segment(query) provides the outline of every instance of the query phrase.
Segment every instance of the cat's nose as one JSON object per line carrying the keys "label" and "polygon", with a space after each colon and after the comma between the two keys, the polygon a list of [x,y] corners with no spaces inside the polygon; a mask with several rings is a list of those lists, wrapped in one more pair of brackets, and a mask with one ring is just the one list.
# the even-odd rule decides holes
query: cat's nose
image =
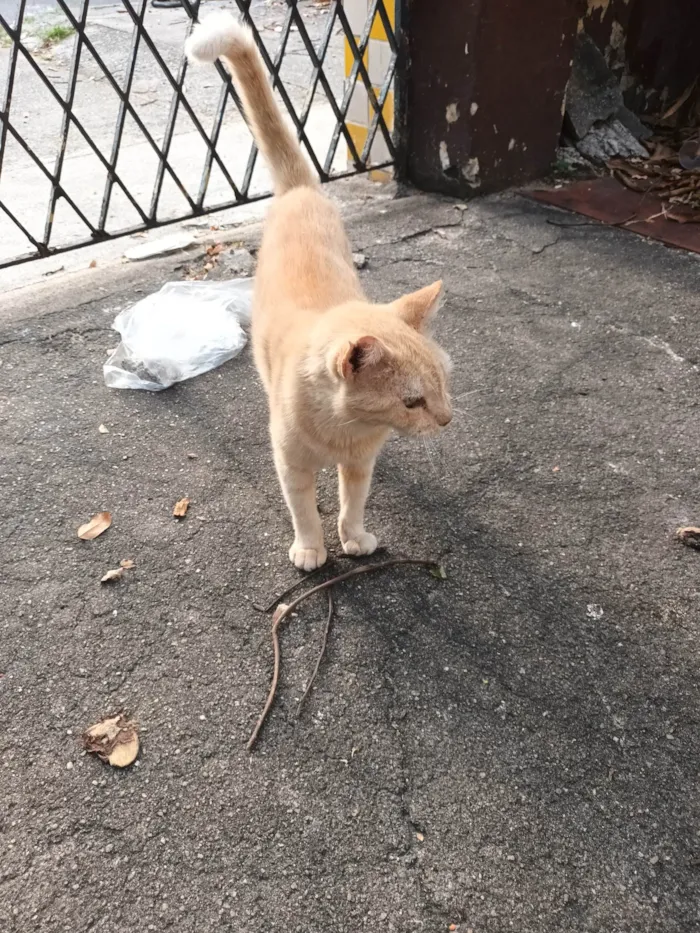
{"label": "cat's nose", "polygon": [[451,411],[447,410],[440,414],[436,419],[440,427],[445,427],[450,423],[452,419],[452,415]]}

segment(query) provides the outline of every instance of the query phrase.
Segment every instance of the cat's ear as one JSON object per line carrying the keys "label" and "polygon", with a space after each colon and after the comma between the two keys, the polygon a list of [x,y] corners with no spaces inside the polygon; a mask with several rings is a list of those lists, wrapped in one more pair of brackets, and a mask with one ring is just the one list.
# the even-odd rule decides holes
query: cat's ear
{"label": "cat's ear", "polygon": [[379,363],[384,357],[386,353],[386,347],[374,336],[364,336],[354,341],[348,342],[339,352],[336,363],[339,375],[346,380],[351,379],[359,373]]}
{"label": "cat's ear", "polygon": [[404,296],[394,303],[397,314],[409,325],[417,330],[423,330],[440,306],[442,298],[442,281],[440,280],[417,291]]}

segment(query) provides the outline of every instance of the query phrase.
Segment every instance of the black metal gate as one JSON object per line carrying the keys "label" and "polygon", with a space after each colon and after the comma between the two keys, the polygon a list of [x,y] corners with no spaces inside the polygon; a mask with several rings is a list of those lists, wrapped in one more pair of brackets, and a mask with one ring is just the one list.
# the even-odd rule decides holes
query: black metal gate
{"label": "black metal gate", "polygon": [[[268,197],[269,191],[257,165],[257,150],[242,119],[238,97],[223,67],[189,76],[181,46],[200,10],[199,0],[182,0],[178,11],[156,12],[146,0],[121,0],[121,6],[105,7],[96,0],[56,0],[57,24],[40,22],[28,11],[27,0],[18,0],[13,19],[0,14],[0,56],[6,57],[6,76],[0,90],[0,268]],[[239,13],[251,27],[281,102],[322,182],[393,165],[393,86],[398,51],[393,0],[235,0]],[[364,129],[349,119],[350,108],[358,109],[367,111]],[[294,66],[286,79],[284,67],[294,59]],[[371,46],[379,48],[370,64]],[[212,1],[206,8],[226,6]]]}

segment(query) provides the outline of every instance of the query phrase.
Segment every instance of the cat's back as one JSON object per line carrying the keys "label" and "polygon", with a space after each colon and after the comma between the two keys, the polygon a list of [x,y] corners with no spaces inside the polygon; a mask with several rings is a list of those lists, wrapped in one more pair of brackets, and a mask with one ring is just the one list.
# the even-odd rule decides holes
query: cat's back
{"label": "cat's back", "polygon": [[259,256],[256,277],[255,313],[259,320],[275,320],[279,310],[287,324],[289,308],[319,312],[363,294],[353,264],[352,253],[337,208],[315,187],[299,187],[274,200],[267,219]]}
{"label": "cat's back", "polygon": [[304,351],[308,334],[320,315],[331,308],[363,295],[353,263],[352,254],[337,208],[315,187],[297,187],[273,201],[267,219],[258,258],[253,304],[253,347],[257,366],[269,391],[276,379],[275,373],[294,365]]}

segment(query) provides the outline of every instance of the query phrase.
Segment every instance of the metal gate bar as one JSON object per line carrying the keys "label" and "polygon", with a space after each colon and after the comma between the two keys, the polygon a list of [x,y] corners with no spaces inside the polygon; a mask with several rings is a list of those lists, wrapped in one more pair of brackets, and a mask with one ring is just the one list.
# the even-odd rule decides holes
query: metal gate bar
{"label": "metal gate bar", "polygon": [[[252,140],[243,178],[238,186],[217,150],[229,100],[242,113],[240,101],[224,67],[216,63],[222,84],[211,131],[207,132],[183,89],[188,65],[183,55],[175,75],[168,66],[144,22],[148,0],[120,0],[134,27],[122,82],[118,81],[92,42],[88,20],[90,0],[83,0],[77,13],[70,9],[67,0],[56,1],[75,34],[64,98],[22,39],[27,0],[19,0],[14,27],[0,13],[0,27],[11,39],[6,83],[0,109],[0,182],[7,166],[6,151],[8,138],[14,140],[51,184],[42,235],[33,234],[6,202],[0,189],[0,210],[31,244],[31,251],[0,262],[0,268],[49,256],[90,244],[260,200],[270,194],[249,192],[258,153]],[[361,36],[354,35],[341,0],[331,0],[323,33],[317,44],[312,40],[296,0],[286,0],[286,12],[274,58],[267,52],[251,12],[251,0],[235,0],[239,11],[252,32],[272,81],[321,182],[392,166],[397,158],[394,143],[383,112],[394,81],[398,51],[397,39],[385,5],[396,0],[367,0],[367,18]],[[53,169],[34,151],[10,117],[18,63],[26,62],[62,112],[60,132]],[[74,106],[81,65],[88,53],[118,98],[118,109],[109,152],[105,153],[75,113]],[[62,183],[69,132],[73,126],[106,173],[99,215],[93,222]],[[133,83],[140,49],[147,49],[172,90],[169,112],[160,143],[150,132],[131,101]],[[156,157],[157,167],[148,209],[144,209],[116,168],[123,145],[127,116],[132,120]],[[203,167],[196,193],[189,191],[169,158],[179,111],[186,114],[205,147]],[[280,74],[292,30],[297,32],[312,67],[308,92],[298,114]],[[352,60],[341,101],[337,101],[323,66],[338,25]],[[306,131],[313,105],[319,99],[327,101],[335,123],[325,157],[316,153]],[[373,85],[365,63],[374,21],[381,23],[390,49],[389,64],[380,87]],[[347,124],[349,106],[358,86],[364,87],[371,110],[367,137],[360,151]],[[84,225],[89,236],[58,245],[50,243],[56,232],[56,208],[62,198]],[[138,223],[115,231],[108,230],[110,206],[115,188],[121,191],[138,216]],[[186,201],[188,210],[161,217],[163,184],[167,174]],[[210,207],[204,206],[213,167],[217,166],[232,195]],[[342,136],[347,148],[350,166],[346,171],[331,172]],[[381,134],[389,158],[372,163],[371,154],[377,133]],[[192,22],[198,18],[199,0],[182,0],[182,7]]]}

